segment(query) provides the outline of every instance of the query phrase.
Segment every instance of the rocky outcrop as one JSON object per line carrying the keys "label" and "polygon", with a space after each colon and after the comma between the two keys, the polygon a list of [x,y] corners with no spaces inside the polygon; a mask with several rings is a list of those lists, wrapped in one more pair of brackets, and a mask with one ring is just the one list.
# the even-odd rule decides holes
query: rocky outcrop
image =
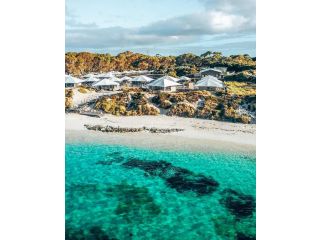
{"label": "rocky outcrop", "polygon": [[108,126],[96,125],[91,125],[85,124],[84,126],[89,130],[99,131],[104,132],[123,133],[137,132],[146,131],[152,133],[167,133],[184,131],[184,129],[172,128],[160,128],[150,127],[152,128],[145,127],[137,128],[121,127],[117,127],[106,125]]}

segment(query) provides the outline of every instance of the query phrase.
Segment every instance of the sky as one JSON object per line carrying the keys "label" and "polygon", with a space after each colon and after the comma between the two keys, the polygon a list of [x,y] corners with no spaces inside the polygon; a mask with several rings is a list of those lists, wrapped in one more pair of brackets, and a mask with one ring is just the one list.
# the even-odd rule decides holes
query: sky
{"label": "sky", "polygon": [[138,52],[153,55],[157,54],[166,55],[177,55],[190,52],[198,55],[207,51],[221,51],[224,55],[243,54],[256,55],[256,5],[255,0],[132,0],[66,0],[66,19],[65,23],[66,39],[66,51],[78,52],[82,51],[117,54],[126,51]]}

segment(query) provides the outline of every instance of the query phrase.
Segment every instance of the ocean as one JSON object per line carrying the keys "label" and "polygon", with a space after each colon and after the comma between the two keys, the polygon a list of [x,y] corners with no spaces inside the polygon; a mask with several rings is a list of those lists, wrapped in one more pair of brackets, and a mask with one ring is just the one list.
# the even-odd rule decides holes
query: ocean
{"label": "ocean", "polygon": [[239,153],[214,152],[210,153],[167,151],[115,145],[83,144],[66,144],[66,239],[112,239],[125,240],[129,239],[154,240],[195,240],[228,239],[232,240],[255,239],[256,227],[256,160],[254,155]]}

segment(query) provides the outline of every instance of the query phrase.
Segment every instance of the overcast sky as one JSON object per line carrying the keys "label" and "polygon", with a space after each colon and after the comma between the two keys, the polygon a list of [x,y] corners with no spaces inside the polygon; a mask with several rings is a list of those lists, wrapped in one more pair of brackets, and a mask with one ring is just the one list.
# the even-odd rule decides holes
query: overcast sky
{"label": "overcast sky", "polygon": [[247,53],[255,57],[256,41],[256,35],[255,31],[256,21],[255,0],[138,0],[66,0],[66,51],[84,51],[116,54],[127,50],[149,54],[176,55],[188,52],[200,54],[206,51],[220,51],[227,55]]}

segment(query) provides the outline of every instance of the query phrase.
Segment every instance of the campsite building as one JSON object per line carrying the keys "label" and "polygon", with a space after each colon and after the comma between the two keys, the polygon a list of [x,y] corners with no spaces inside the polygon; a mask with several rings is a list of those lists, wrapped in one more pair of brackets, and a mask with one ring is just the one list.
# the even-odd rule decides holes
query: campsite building
{"label": "campsite building", "polygon": [[65,75],[65,87],[76,87],[80,85],[81,85],[82,81],[81,79],[74,77],[70,75]]}
{"label": "campsite building", "polygon": [[200,90],[212,90],[221,89],[225,88],[225,87],[224,83],[217,78],[212,76],[205,76],[195,84],[195,88],[196,87]]}
{"label": "campsite building", "polygon": [[172,79],[167,76],[164,76],[152,82],[147,85],[149,89],[153,90],[168,91],[172,92],[176,91],[177,87],[181,86],[182,85],[176,82],[171,80]]}
{"label": "campsite building", "polygon": [[119,90],[119,88],[120,84],[118,82],[114,81],[110,78],[106,78],[101,80],[100,81],[93,84],[92,86],[98,89],[110,90],[112,91]]}

